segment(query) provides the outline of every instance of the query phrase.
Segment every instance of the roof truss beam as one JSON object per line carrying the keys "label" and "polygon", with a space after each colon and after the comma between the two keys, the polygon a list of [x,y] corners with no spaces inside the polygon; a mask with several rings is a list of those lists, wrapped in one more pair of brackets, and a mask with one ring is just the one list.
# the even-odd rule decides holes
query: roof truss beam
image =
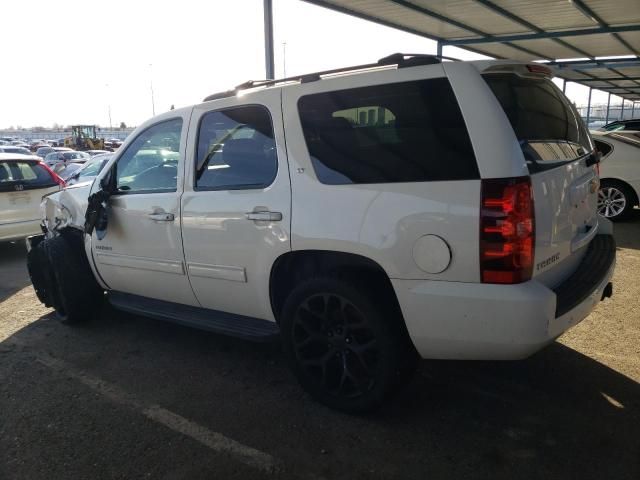
{"label": "roof truss beam", "polygon": [[462,39],[445,40],[443,44],[453,46],[462,46],[492,43],[501,43],[515,41],[520,41],[546,39],[551,39],[609,33],[630,32],[640,31],[640,25],[633,25],[598,27],[583,29],[552,31],[539,31],[535,33],[530,33],[488,36]]}
{"label": "roof truss beam", "polygon": [[[490,34],[469,25],[463,23],[451,18],[429,9],[406,0],[389,0],[390,2],[424,15],[429,16],[438,20],[444,22],[461,29],[471,32],[484,38],[493,38]],[[541,59],[551,59],[547,55],[537,52],[531,50],[521,46],[513,44],[508,41],[502,42],[503,43],[508,46],[533,56],[534,58]],[[451,41],[442,40],[442,45],[452,45]]]}
{"label": "roof truss beam", "polygon": [[[504,17],[529,29],[540,34],[546,33],[544,30],[522,18],[516,15],[512,12],[500,6],[489,0],[475,0],[479,3],[492,11],[501,15]],[[553,39],[556,43],[576,52],[580,55],[588,58],[592,58],[589,53],[568,43],[558,38]]]}
{"label": "roof truss beam", "polygon": [[[598,23],[601,28],[611,28],[608,24],[581,0],[571,0],[572,5],[582,13],[589,18],[593,20]],[[637,56],[640,56],[640,53],[634,48],[616,32],[607,32],[612,33],[614,38],[632,53]]]}
{"label": "roof truss beam", "polygon": [[623,76],[619,77],[597,77],[585,79],[579,79],[580,82],[587,82],[600,81],[604,82],[619,81],[636,81],[640,80],[640,76]]}

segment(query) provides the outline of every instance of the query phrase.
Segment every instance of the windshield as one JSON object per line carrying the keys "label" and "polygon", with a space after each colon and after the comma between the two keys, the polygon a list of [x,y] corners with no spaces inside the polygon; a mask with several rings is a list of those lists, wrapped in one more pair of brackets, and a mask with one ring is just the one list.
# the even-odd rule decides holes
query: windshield
{"label": "windshield", "polygon": [[100,158],[95,158],[88,161],[79,173],[78,179],[81,180],[84,178],[94,177],[98,175],[106,163],[112,156],[105,156]]}

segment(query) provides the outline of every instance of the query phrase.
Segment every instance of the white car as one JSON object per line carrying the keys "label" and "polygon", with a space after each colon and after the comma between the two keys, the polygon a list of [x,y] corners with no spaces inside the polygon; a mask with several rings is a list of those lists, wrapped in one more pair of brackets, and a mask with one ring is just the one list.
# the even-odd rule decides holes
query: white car
{"label": "white car", "polygon": [[64,182],[40,161],[39,157],[28,155],[0,153],[0,241],[14,240],[24,238],[41,232],[40,223],[41,225],[40,205],[43,195],[60,190]]}
{"label": "white car", "polygon": [[68,150],[70,151],[60,151],[52,152],[48,154],[44,157],[44,163],[48,165],[51,168],[53,168],[60,164],[65,165],[71,163],[84,163],[88,161],[91,157],[88,153],[80,151]]}
{"label": "white car", "polygon": [[640,132],[626,131],[613,131],[609,132],[593,132],[595,144],[602,154],[602,162],[600,166],[600,175],[601,181],[598,208],[598,213],[612,220],[622,220],[629,217],[635,206],[639,206],[640,190]]}
{"label": "white car", "polygon": [[30,239],[29,267],[37,294],[65,322],[83,321],[94,315],[104,294],[116,308],[211,331],[257,340],[280,336],[287,359],[302,385],[320,402],[349,412],[378,407],[396,388],[415,357],[476,360],[518,359],[530,356],[586,317],[599,301],[611,295],[616,252],[610,222],[597,214],[598,156],[589,133],[571,103],[551,81],[551,71],[542,65],[495,61],[441,63],[436,57],[396,55],[374,64],[306,75],[285,81],[251,82],[228,92],[209,96],[202,104],[160,114],[136,129],[93,182],[46,197],[43,207],[46,235]]}

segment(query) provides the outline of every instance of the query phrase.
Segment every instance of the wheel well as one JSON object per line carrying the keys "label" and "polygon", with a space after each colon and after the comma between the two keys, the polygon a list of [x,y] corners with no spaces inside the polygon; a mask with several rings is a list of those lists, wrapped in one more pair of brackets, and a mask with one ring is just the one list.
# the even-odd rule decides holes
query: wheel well
{"label": "wheel well", "polygon": [[624,186],[630,191],[632,195],[632,199],[633,206],[637,206],[640,204],[640,200],[636,191],[632,186],[623,180],[615,178],[601,178],[601,183],[608,183],[619,184]]}
{"label": "wheel well", "polygon": [[349,253],[330,251],[309,250],[286,253],[278,258],[272,268],[270,278],[270,299],[275,318],[278,320],[288,294],[297,284],[306,279],[321,275],[333,276],[350,279],[361,284],[366,283],[368,288],[371,288],[375,295],[385,295],[401,313],[395,292],[388,276],[380,265],[367,257]]}

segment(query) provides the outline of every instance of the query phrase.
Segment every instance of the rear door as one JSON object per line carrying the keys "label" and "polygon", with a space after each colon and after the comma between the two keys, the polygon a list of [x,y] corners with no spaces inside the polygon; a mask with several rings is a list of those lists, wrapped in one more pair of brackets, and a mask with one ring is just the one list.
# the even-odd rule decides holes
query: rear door
{"label": "rear door", "polygon": [[0,160],[0,239],[32,234],[37,233],[40,220],[39,207],[42,196],[48,193],[59,190],[60,186],[56,182],[51,175],[39,162],[31,160]]}
{"label": "rear door", "polygon": [[272,265],[278,257],[290,250],[291,189],[282,122],[280,90],[267,89],[246,95],[240,103],[236,97],[200,105],[194,108],[188,143],[193,148],[187,155],[187,176],[182,200],[183,236],[186,263],[191,284],[200,304],[206,308],[273,321],[269,292],[269,280]]}
{"label": "rear door", "polygon": [[499,73],[484,72],[483,77],[498,100],[510,122],[525,158],[532,183],[535,213],[535,233],[536,237],[533,276],[549,286],[558,284],[574,271],[586,250],[586,246],[597,232],[598,226],[597,203],[598,178],[595,165],[589,165],[594,149],[594,144],[582,120],[574,107],[559,89],[546,77],[503,72]]}

